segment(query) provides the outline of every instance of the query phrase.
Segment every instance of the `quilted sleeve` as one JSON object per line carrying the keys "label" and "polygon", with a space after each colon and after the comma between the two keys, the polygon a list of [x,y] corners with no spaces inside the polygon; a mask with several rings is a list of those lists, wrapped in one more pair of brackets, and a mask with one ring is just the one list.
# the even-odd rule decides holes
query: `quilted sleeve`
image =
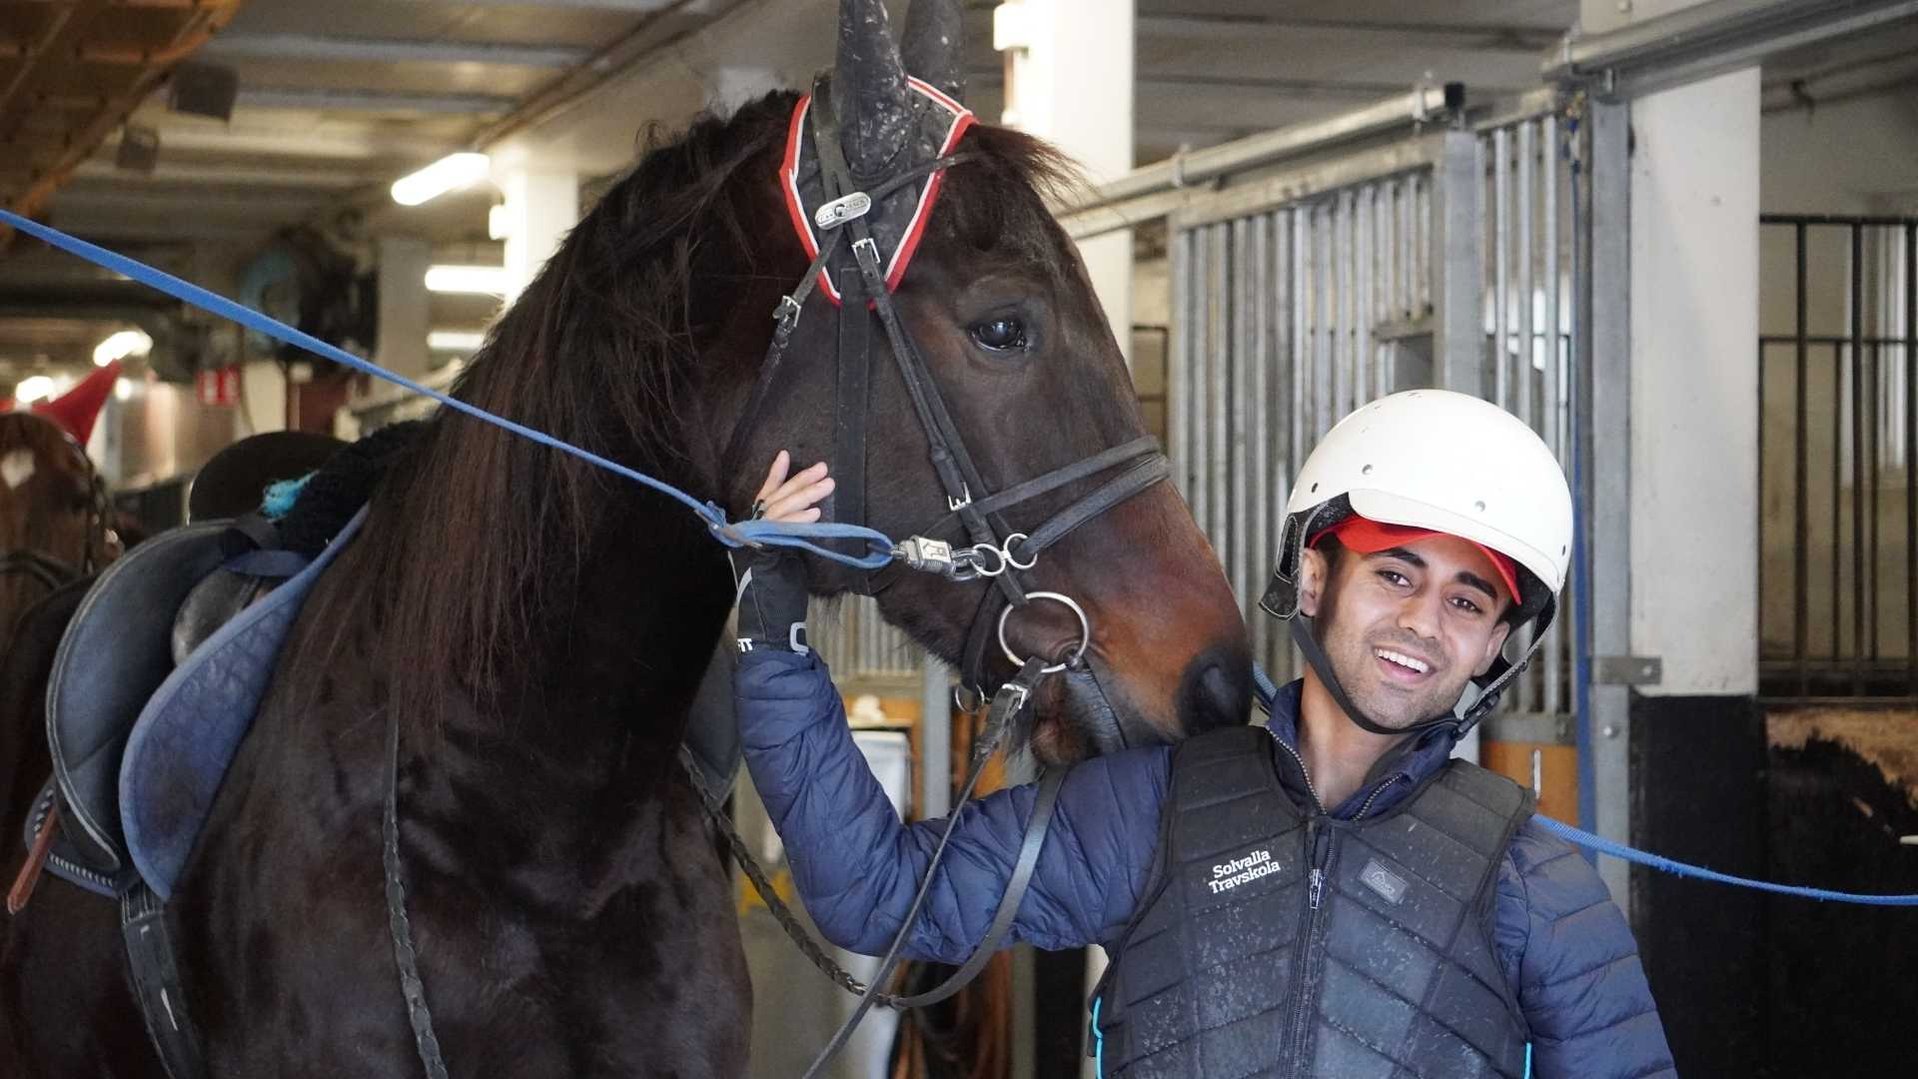
{"label": "quilted sleeve", "polygon": [[[944,821],[902,824],[850,735],[837,691],[816,655],[759,650],[741,656],[734,685],[746,765],[788,852],[797,891],[822,934],[855,953],[882,954],[901,923],[931,858]],[[1170,754],[1161,748],[1110,755],[1075,767],[1065,780],[1031,885],[1022,902],[1007,943],[1023,941],[1054,950],[1114,939],[1129,919],[1149,872]],[[1028,784],[959,806],[959,821],[924,909],[904,950],[909,957],[961,963],[985,934],[1013,869],[1037,791]]]}
{"label": "quilted sleeve", "polygon": [[1592,865],[1572,846],[1529,820],[1514,837],[1498,885],[1495,934],[1498,950],[1533,1035],[1533,1074],[1542,1079],[1635,1079],[1676,1075],[1660,1018],[1641,965],[1632,931]]}

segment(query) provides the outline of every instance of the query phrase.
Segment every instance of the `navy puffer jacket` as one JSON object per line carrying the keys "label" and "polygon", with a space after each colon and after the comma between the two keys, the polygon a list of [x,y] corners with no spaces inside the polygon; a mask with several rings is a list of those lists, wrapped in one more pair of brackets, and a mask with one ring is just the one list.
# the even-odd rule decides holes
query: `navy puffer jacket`
{"label": "navy puffer jacket", "polygon": [[[798,892],[819,928],[832,942],[856,952],[880,955],[895,934],[930,859],[941,822],[901,823],[850,736],[837,691],[819,657],[764,648],[741,655],[734,685],[745,756],[752,778],[787,849]],[[1630,929],[1591,865],[1571,846],[1528,821],[1511,842],[1497,885],[1495,946],[1533,1035],[1535,1076],[1621,1079],[1676,1074]],[[1053,823],[1010,936],[1048,950],[1115,943],[1134,912],[1152,865],[1172,751],[1159,746],[1110,754],[1075,766],[1061,787]],[[1036,789],[1025,785],[965,805],[926,907],[904,950],[909,957],[960,964],[984,935],[1012,870]],[[1443,764],[1452,746],[1443,737],[1418,747],[1399,782],[1374,805],[1381,811]],[[1297,683],[1279,692],[1270,724],[1274,737],[1296,740]],[[1357,809],[1350,803],[1333,811],[1342,818]]]}

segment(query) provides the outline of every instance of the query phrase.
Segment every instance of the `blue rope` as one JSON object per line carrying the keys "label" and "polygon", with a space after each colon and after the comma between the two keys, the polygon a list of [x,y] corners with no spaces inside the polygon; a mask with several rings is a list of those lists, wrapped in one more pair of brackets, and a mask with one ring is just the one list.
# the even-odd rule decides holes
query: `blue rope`
{"label": "blue rope", "polygon": [[[1536,815],[1534,819],[1547,830],[1587,850],[1643,865],[1676,875],[1805,898],[1881,906],[1918,906],[1918,895],[1881,895],[1839,892],[1801,886],[1779,884],[1734,876],[1635,849],[1542,815]],[[1277,691],[1276,685],[1264,669],[1255,663],[1253,673],[1258,700],[1269,709]]]}
{"label": "blue rope", "polygon": [[1803,898],[1879,906],[1918,906],[1918,895],[1885,895],[1839,892],[1816,888],[1767,882],[1727,874],[1648,853],[1584,831],[1543,815],[1533,818],[1546,829],[1569,841],[1597,852],[1677,875]]}
{"label": "blue rope", "polygon": [[[729,523],[720,507],[634,469],[421,384],[185,280],[8,211],[0,210],[0,222],[64,251],[258,333],[399,386],[451,408],[634,481],[681,502],[706,521],[713,536],[728,547],[771,546],[799,549],[855,568],[873,571],[891,562],[894,543],[885,534],[864,526],[836,523],[788,524],[754,520]],[[862,557],[831,550],[813,541],[858,540],[868,545]]]}

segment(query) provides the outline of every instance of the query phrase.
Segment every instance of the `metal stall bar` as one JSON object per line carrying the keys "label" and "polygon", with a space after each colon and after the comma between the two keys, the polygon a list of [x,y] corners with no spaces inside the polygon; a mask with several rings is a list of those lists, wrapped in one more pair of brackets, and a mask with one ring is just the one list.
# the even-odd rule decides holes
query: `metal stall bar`
{"label": "metal stall bar", "polygon": [[1272,342],[1273,283],[1270,274],[1272,213],[1261,213],[1249,222],[1249,245],[1243,250],[1242,273],[1248,284],[1248,310],[1251,327],[1251,346],[1247,367],[1248,383],[1240,395],[1248,404],[1250,430],[1246,438],[1250,468],[1250,493],[1242,514],[1249,519],[1250,571],[1242,586],[1254,656],[1265,657],[1271,620],[1257,615],[1262,580],[1275,561],[1269,536],[1275,495],[1269,430],[1273,414],[1268,404],[1274,356]]}
{"label": "metal stall bar", "polygon": [[1492,143],[1493,195],[1493,273],[1491,352],[1492,376],[1492,400],[1503,408],[1511,409],[1511,393],[1508,366],[1507,336],[1510,330],[1509,306],[1510,302],[1509,281],[1510,224],[1511,220],[1509,129],[1501,127],[1493,132]]}
{"label": "metal stall bar", "polygon": [[[1568,459],[1563,440],[1563,408],[1565,383],[1561,363],[1559,224],[1558,188],[1561,181],[1557,118],[1549,114],[1542,119],[1541,149],[1543,169],[1544,319],[1545,337],[1543,348],[1544,439],[1563,467]],[[1554,715],[1569,712],[1564,692],[1564,626],[1570,623],[1568,617],[1560,617],[1548,628],[1545,648],[1543,710]],[[1572,617],[1579,617],[1568,603],[1561,607]]]}
{"label": "metal stall bar", "polygon": [[1862,696],[1865,691],[1866,586],[1864,496],[1869,462],[1865,454],[1865,428],[1868,422],[1865,412],[1862,303],[1863,227],[1854,222],[1849,229],[1850,253],[1850,332],[1851,472],[1853,623],[1852,653],[1855,692]]}
{"label": "metal stall bar", "polygon": [[1918,222],[1906,221],[1903,230],[1905,304],[1903,353],[1904,363],[1904,452],[1906,527],[1906,663],[1909,694],[1918,697]]}
{"label": "metal stall bar", "polygon": [[[1189,383],[1193,352],[1191,336],[1195,331],[1193,319],[1175,317],[1168,337],[1166,383],[1166,411],[1168,430],[1168,451],[1176,484],[1189,499],[1196,488],[1192,441],[1193,426],[1190,411],[1193,396],[1184,389]],[[1175,229],[1170,232],[1168,248],[1171,309],[1175,312],[1190,312],[1193,303],[1192,250],[1195,240],[1192,233]]]}
{"label": "metal stall bar", "polygon": [[1808,410],[1809,377],[1808,367],[1807,226],[1801,220],[1794,225],[1795,299],[1795,352],[1794,525],[1794,655],[1797,662],[1799,694],[1808,696],[1810,689],[1809,642],[1809,478],[1808,463],[1810,434]]}
{"label": "metal stall bar", "polygon": [[1761,62],[1768,56],[1918,15],[1918,0],[1707,0],[1606,33],[1567,36],[1541,67],[1547,81],[1568,81],[1605,75],[1616,93],[1634,95],[1703,78],[1716,73]]}
{"label": "metal stall bar", "polygon": [[[1580,769],[1580,816],[1587,829],[1623,842],[1631,839],[1630,709],[1627,685],[1591,684],[1590,665],[1593,657],[1630,655],[1630,532],[1629,439],[1618,436],[1630,427],[1629,261],[1629,105],[1595,101],[1589,105],[1589,182],[1582,234],[1589,237],[1585,289],[1575,298],[1582,327],[1577,393],[1580,436],[1574,453],[1583,463],[1576,497],[1583,515],[1586,585],[1580,592],[1589,631],[1585,656],[1587,704],[1577,717]],[[1629,873],[1622,863],[1607,859],[1598,867],[1615,900],[1630,917]]]}
{"label": "metal stall bar", "polygon": [[[1300,388],[1298,279],[1300,242],[1298,234],[1299,215],[1296,210],[1277,210],[1272,213],[1274,229],[1271,294],[1275,297],[1271,389],[1269,401],[1274,468],[1275,502],[1267,511],[1274,553],[1282,536],[1283,513],[1291,495],[1291,479],[1298,465]],[[1293,653],[1282,632],[1268,623],[1265,658],[1273,677],[1288,680],[1294,675]]]}
{"label": "metal stall bar", "polygon": [[1484,393],[1482,278],[1483,216],[1480,192],[1483,166],[1478,139],[1469,131],[1446,131],[1440,159],[1435,172],[1428,214],[1414,214],[1412,225],[1429,216],[1432,229],[1432,247],[1413,246],[1412,251],[1430,252],[1429,274],[1413,276],[1415,287],[1433,300],[1433,379],[1437,386],[1482,397]]}
{"label": "metal stall bar", "polygon": [[1253,491],[1248,490],[1248,421],[1250,369],[1257,361],[1252,342],[1254,330],[1252,314],[1255,303],[1249,257],[1251,220],[1240,218],[1229,225],[1231,280],[1232,284],[1231,347],[1227,360],[1228,376],[1222,389],[1229,399],[1229,514],[1225,526],[1229,539],[1230,561],[1226,563],[1229,578],[1236,587],[1243,617],[1253,612],[1256,599],[1248,600],[1247,592],[1254,577],[1252,552],[1248,548],[1248,512]]}
{"label": "metal stall bar", "polygon": [[1335,292],[1329,318],[1333,380],[1332,407],[1324,421],[1327,427],[1355,406],[1357,399],[1357,364],[1355,355],[1356,319],[1354,307],[1356,251],[1354,229],[1355,210],[1353,190],[1347,189],[1328,202],[1328,211],[1333,217],[1328,254],[1333,258],[1335,267]]}
{"label": "metal stall bar", "polygon": [[1419,126],[1433,124],[1460,113],[1465,107],[1465,86],[1456,82],[1441,87],[1425,86],[1331,118],[1291,126],[1195,151],[1143,168],[1099,188],[1080,201],[1055,208],[1067,233],[1077,240],[1131,227],[1154,218],[1176,216],[1184,207],[1210,199],[1209,184],[1338,147],[1397,132],[1415,133]]}
{"label": "metal stall bar", "polygon": [[1207,514],[1201,520],[1224,566],[1231,566],[1234,555],[1230,543],[1226,477],[1229,353],[1228,334],[1230,307],[1228,247],[1229,235],[1225,224],[1213,224],[1204,229],[1207,257],[1207,327],[1204,392],[1208,403],[1204,430],[1206,435]]}

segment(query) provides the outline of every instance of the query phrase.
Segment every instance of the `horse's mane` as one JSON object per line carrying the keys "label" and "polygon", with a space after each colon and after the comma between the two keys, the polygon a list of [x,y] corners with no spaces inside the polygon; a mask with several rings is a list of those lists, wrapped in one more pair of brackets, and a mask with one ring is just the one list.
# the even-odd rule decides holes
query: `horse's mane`
{"label": "horse's mane", "polygon": [[[714,423],[696,389],[702,350],[740,320],[761,321],[770,334],[772,300],[793,283],[805,263],[777,197],[775,169],[796,95],[778,91],[727,117],[701,116],[676,140],[650,132],[640,161],[593,206],[497,325],[455,387],[456,396],[558,438],[679,483],[703,497],[720,497],[714,463],[688,449]],[[380,620],[390,706],[443,716],[448,692],[484,696],[519,689],[541,641],[577,590],[588,543],[605,536],[629,484],[582,461],[444,409],[421,432],[374,496],[374,516],[356,544],[368,550],[363,581],[345,590],[354,616]],[[968,137],[967,181],[948,183],[932,232],[1059,272],[1066,240],[1030,192],[1072,183],[1070,167],[1049,146],[1015,132],[981,127]],[[742,297],[762,295],[764,306],[741,311]]]}

